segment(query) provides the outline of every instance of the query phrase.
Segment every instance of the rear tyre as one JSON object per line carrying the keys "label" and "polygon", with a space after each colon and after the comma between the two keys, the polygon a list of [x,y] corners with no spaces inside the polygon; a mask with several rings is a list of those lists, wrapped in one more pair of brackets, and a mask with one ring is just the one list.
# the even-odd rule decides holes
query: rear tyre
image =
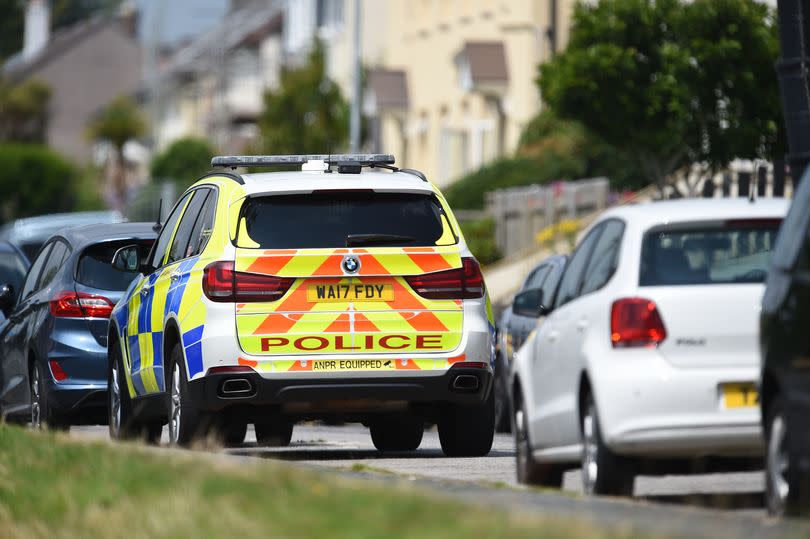
{"label": "rear tyre", "polygon": [[179,343],[172,348],[170,364],[169,395],[170,399],[168,420],[169,430],[169,441],[171,445],[189,446],[192,442],[203,437],[207,434],[206,429],[206,418],[190,397],[182,348]]}
{"label": "rear tyre", "polygon": [[441,446],[445,455],[452,457],[469,457],[484,456],[490,452],[494,437],[495,427],[494,390],[490,390],[489,396],[483,403],[471,406],[449,405],[443,410],[438,423],[438,429]]}
{"label": "rear tyre", "polygon": [[258,444],[262,446],[271,447],[288,447],[291,441],[294,424],[288,420],[280,418],[274,419],[254,424]]}
{"label": "rear tyre", "polygon": [[514,420],[514,427],[516,447],[516,461],[517,481],[522,484],[561,488],[565,467],[555,464],[539,462],[533,458],[528,427],[528,417],[525,404],[521,403],[516,404],[516,410]]}
{"label": "rear tyre", "polygon": [[789,441],[790,434],[785,414],[785,406],[782,398],[778,395],[773,401],[766,413],[766,435],[767,445],[765,470],[766,474],[766,488],[765,492],[766,504],[769,514],[773,516],[797,516],[810,514],[810,476],[802,476],[796,469],[797,456],[791,449]]}
{"label": "rear tyre", "polygon": [[496,394],[495,405],[495,418],[496,432],[501,433],[507,433],[511,432],[511,408],[510,397],[507,382],[507,375],[504,371],[507,363],[503,362],[496,373],[495,379],[494,390]]}
{"label": "rear tyre", "polygon": [[409,416],[390,416],[371,423],[370,428],[371,438],[376,449],[380,451],[412,451],[417,449],[421,443],[424,431],[424,421],[420,418]]}
{"label": "rear tyre", "polygon": [[31,424],[34,429],[38,430],[45,429],[67,431],[70,429],[70,425],[65,419],[61,418],[53,408],[50,398],[46,375],[42,366],[39,362],[34,361],[29,374],[30,380],[31,408]]}
{"label": "rear tyre", "polygon": [[615,454],[606,446],[602,438],[596,407],[593,398],[589,395],[586,400],[585,410],[581,422],[581,429],[583,437],[582,468],[583,488],[586,494],[592,495],[632,496],[635,476],[631,460]]}

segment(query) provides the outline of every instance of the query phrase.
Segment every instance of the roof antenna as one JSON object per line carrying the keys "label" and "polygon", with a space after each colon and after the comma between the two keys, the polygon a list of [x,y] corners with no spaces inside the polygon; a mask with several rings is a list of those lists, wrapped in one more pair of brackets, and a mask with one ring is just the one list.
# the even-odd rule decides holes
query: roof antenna
{"label": "roof antenna", "polygon": [[162,229],[161,219],[162,215],[162,196],[159,200],[159,205],[156,220],[152,227],[153,231],[157,233]]}

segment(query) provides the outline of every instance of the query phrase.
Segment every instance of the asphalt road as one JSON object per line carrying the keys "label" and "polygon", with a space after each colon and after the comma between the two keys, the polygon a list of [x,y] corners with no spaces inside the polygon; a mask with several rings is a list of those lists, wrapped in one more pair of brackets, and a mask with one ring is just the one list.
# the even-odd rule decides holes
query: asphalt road
{"label": "asphalt road", "polygon": [[[810,537],[810,524],[778,521],[767,518],[762,503],[763,476],[760,472],[689,476],[639,477],[636,482],[633,500],[594,499],[582,497],[578,470],[566,474],[563,493],[526,489],[516,484],[513,442],[510,435],[497,435],[492,451],[487,457],[460,459],[443,457],[435,428],[426,432],[421,446],[417,452],[382,454],[374,449],[367,429],[358,425],[340,426],[296,425],[292,444],[286,448],[261,448],[256,446],[254,433],[249,428],[247,440],[242,447],[224,450],[233,458],[265,458],[290,461],[309,467],[324,468],[377,481],[409,481],[444,494],[497,505],[518,506],[534,513],[554,515],[573,515],[601,523],[686,537],[779,537],[802,538]],[[77,436],[107,438],[106,427],[75,427],[72,431]]]}

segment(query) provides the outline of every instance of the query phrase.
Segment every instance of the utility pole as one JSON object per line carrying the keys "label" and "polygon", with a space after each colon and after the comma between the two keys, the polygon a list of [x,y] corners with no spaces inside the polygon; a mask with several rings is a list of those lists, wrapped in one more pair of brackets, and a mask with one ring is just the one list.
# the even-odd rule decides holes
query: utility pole
{"label": "utility pole", "polygon": [[362,0],[355,0],[354,25],[354,58],[353,89],[351,102],[350,121],[350,153],[358,153],[360,144],[360,118],[361,96],[361,70],[362,66],[361,57],[361,22]]}

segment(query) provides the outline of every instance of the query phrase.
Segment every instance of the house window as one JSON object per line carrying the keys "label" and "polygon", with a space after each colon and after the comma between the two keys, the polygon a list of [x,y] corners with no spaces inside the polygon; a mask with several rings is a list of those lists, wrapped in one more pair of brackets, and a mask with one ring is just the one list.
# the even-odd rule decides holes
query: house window
{"label": "house window", "polygon": [[316,20],[318,29],[326,29],[333,30],[343,26],[344,4],[343,0],[317,0],[316,9]]}

